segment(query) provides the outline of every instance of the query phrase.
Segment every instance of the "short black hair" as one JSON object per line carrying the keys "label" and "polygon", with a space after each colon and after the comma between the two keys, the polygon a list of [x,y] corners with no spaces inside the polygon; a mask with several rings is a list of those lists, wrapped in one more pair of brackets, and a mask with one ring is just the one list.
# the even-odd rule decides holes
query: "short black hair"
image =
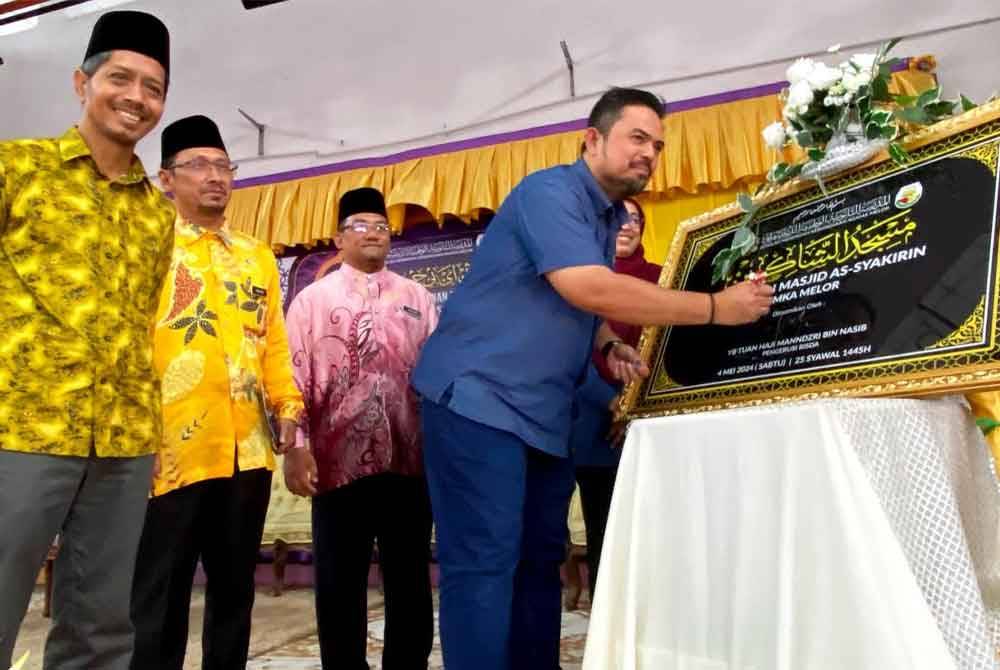
{"label": "short black hair", "polygon": [[80,66],[80,70],[84,72],[88,77],[92,77],[102,65],[103,65],[111,58],[111,51],[103,51],[86,58]]}
{"label": "short black hair", "polygon": [[[103,51],[87,57],[79,67],[79,68],[88,78],[93,77],[100,68],[111,59],[112,51]],[[169,87],[169,72],[165,71],[164,92],[164,98]]]}
{"label": "short black hair", "polygon": [[639,89],[614,87],[602,95],[592,109],[587,121],[588,127],[595,127],[605,138],[609,133],[611,128],[621,117],[623,109],[628,106],[641,106],[653,110],[661,119],[666,115],[665,102],[653,93]]}

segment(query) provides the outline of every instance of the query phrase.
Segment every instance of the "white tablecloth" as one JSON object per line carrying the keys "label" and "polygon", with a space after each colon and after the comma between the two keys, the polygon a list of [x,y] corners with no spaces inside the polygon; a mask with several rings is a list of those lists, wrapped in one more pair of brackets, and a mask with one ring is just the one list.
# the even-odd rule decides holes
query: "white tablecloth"
{"label": "white tablecloth", "polygon": [[632,424],[621,463],[605,539],[583,670],[864,670],[997,669],[994,633],[1000,605],[998,534],[1000,498],[985,443],[961,398],[933,400],[836,400],[644,420]]}

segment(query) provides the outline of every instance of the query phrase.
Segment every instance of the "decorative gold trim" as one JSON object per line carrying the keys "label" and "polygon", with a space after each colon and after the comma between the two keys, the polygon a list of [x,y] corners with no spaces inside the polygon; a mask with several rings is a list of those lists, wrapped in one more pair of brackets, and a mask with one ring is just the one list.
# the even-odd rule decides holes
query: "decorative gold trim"
{"label": "decorative gold trim", "polygon": [[970,149],[955,156],[970,158],[979,162],[986,166],[995,177],[997,176],[997,169],[998,157],[1000,157],[1000,146],[996,143],[990,143],[975,147]]}
{"label": "decorative gold trim", "polygon": [[[993,299],[987,314],[985,298],[957,332],[931,347],[935,353],[905,359],[816,372],[795,373],[771,378],[682,391],[683,387],[666,376],[660,361],[652,357],[662,355],[661,344],[671,328],[647,327],[638,342],[640,354],[653,370],[653,377],[627,385],[622,394],[618,414],[631,418],[678,414],[825,397],[871,397],[893,395],[925,395],[956,392],[1000,386],[1000,350],[992,333],[986,345],[954,351],[937,351],[947,346],[970,345],[978,340],[985,323],[997,323],[1000,306],[1000,273],[996,273]],[[985,163],[996,177],[1000,145],[1000,99],[914,133],[904,142],[913,160],[906,166],[896,166],[884,151],[865,164],[827,181],[826,186],[830,195],[945,155],[963,155]],[[669,248],[659,285],[670,288],[681,288],[686,264],[695,250],[701,251],[705,242],[716,239],[737,227],[742,214],[735,202],[682,222]],[[761,208],[761,221],[825,197],[814,183],[796,179],[769,196]]]}
{"label": "decorative gold trim", "polygon": [[958,329],[934,344],[927,347],[927,349],[936,349],[974,343],[979,341],[984,328],[985,316],[985,295],[983,295],[974,310]]}

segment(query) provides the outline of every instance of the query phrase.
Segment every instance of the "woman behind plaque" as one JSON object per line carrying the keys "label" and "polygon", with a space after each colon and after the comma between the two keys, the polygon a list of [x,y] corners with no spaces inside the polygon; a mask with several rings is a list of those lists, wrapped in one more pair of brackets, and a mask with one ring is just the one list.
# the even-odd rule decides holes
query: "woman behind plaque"
{"label": "woman behind plaque", "polygon": [[[575,465],[576,479],[579,486],[586,534],[590,598],[593,599],[602,546],[621,449],[609,435],[612,416],[611,408],[617,401],[622,385],[615,380],[608,367],[604,352],[594,351],[584,384],[578,389],[576,397],[577,413],[572,429],[570,443]],[[645,222],[642,210],[636,201],[629,198],[622,200],[629,216],[616,238],[615,272],[629,275],[655,283],[658,281],[662,266],[646,261],[641,240]],[[637,346],[643,327],[609,320],[609,325],[619,339],[632,347]]]}

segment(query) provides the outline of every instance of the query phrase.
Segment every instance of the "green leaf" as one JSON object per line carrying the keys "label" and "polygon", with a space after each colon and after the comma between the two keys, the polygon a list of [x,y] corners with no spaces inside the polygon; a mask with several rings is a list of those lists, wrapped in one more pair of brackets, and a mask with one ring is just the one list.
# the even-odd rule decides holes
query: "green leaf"
{"label": "green leaf", "polygon": [[750,212],[754,211],[754,206],[751,197],[747,193],[741,192],[737,195],[737,199],[740,209],[744,212]]}
{"label": "green leaf", "polygon": [[928,104],[923,108],[928,115],[934,119],[938,119],[948,117],[952,115],[957,104],[957,101],[942,100]]}
{"label": "green leaf", "polygon": [[786,178],[789,179],[797,177],[801,172],[804,166],[802,163],[790,166],[786,174]]}
{"label": "green leaf", "polygon": [[960,94],[960,101],[962,106],[962,110],[965,112],[969,111],[977,107],[977,104],[963,94]]}
{"label": "green leaf", "polygon": [[889,110],[873,110],[867,116],[866,121],[875,123],[879,125],[884,125],[890,122],[893,117],[893,112]]}
{"label": "green leaf", "polygon": [[984,435],[988,435],[995,429],[1000,426],[1000,421],[987,417],[976,417],[976,424]]}
{"label": "green leaf", "polygon": [[806,148],[814,145],[814,140],[813,133],[809,130],[800,132],[796,136],[796,141],[801,147]]}
{"label": "green leaf", "polygon": [[712,283],[717,284],[728,276],[731,271],[732,267],[735,262],[735,255],[732,249],[724,249],[716,254],[712,261]]}
{"label": "green leaf", "polygon": [[883,46],[882,53],[883,57],[890,51],[900,42],[902,38],[892,38],[888,43]]}
{"label": "green leaf", "polygon": [[872,122],[865,125],[865,137],[869,140],[873,140],[881,137],[881,130],[882,126],[877,123]]}
{"label": "green leaf", "polygon": [[756,243],[756,235],[749,228],[744,226],[737,229],[731,247],[732,250],[736,250],[741,257],[747,254],[753,247]]}
{"label": "green leaf", "polygon": [[923,108],[915,107],[896,110],[895,115],[898,118],[911,123],[924,125],[931,122],[931,118]]}
{"label": "green leaf", "polygon": [[917,106],[922,107],[939,100],[941,91],[940,87],[935,87],[922,92],[918,97],[916,103]]}
{"label": "green leaf", "polygon": [[[860,116],[863,118],[869,114],[871,110],[871,98],[866,86],[859,89],[859,95],[855,100]],[[865,91],[862,96],[861,91]]]}
{"label": "green leaf", "polygon": [[826,153],[825,151],[819,148],[812,148],[807,151],[810,160],[817,162],[821,161],[825,157]]}
{"label": "green leaf", "polygon": [[881,67],[888,67],[890,71],[895,67],[903,62],[903,58],[895,57],[890,59],[882,61]]}
{"label": "green leaf", "polygon": [[907,151],[903,148],[901,144],[897,142],[891,142],[888,147],[888,153],[894,162],[901,165],[907,163],[911,158]]}
{"label": "green leaf", "polygon": [[781,162],[772,166],[768,173],[767,179],[771,182],[779,183],[787,179],[787,174],[789,167],[787,163]]}
{"label": "green leaf", "polygon": [[893,98],[894,102],[902,107],[906,107],[911,106],[917,101],[917,96],[903,95],[894,95]]}
{"label": "green leaf", "polygon": [[889,124],[881,126],[881,139],[888,140],[894,140],[898,136],[899,128],[894,124]]}
{"label": "green leaf", "polygon": [[889,91],[888,79],[886,77],[878,76],[871,81],[871,97],[873,101],[884,102],[891,102],[891,97]]}

